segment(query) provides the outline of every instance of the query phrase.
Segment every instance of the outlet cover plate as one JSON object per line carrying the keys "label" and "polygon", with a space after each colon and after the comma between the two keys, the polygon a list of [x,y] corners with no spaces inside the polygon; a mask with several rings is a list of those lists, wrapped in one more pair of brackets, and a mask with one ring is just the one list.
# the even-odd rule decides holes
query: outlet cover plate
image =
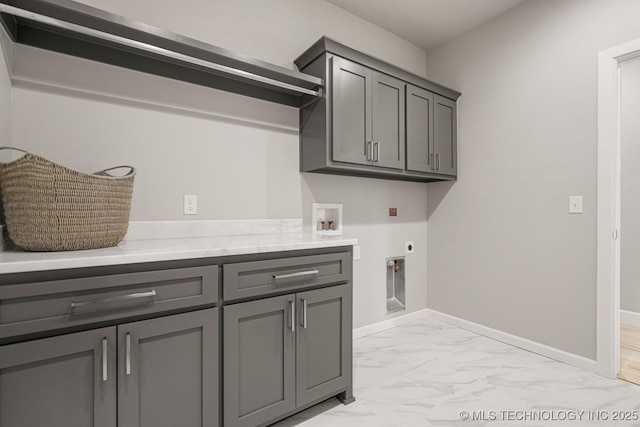
{"label": "outlet cover plate", "polygon": [[405,253],[408,254],[413,254],[415,249],[415,246],[413,241],[406,241],[405,244]]}
{"label": "outlet cover plate", "polygon": [[184,211],[184,215],[196,215],[197,213],[197,196],[195,195],[184,195],[184,205],[183,203]]}

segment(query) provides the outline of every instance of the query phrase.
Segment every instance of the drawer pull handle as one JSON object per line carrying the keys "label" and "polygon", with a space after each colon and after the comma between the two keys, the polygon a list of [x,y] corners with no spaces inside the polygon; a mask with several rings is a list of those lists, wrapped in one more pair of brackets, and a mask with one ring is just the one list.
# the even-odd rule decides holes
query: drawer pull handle
{"label": "drawer pull handle", "polygon": [[300,277],[315,275],[319,274],[319,270],[311,270],[309,271],[305,271],[288,274],[280,275],[273,274],[272,276],[274,280],[285,279]]}
{"label": "drawer pull handle", "polygon": [[108,360],[107,358],[108,344],[106,336],[102,341],[102,382],[106,382],[108,378]]}
{"label": "drawer pull handle", "polygon": [[131,374],[131,335],[130,333],[126,333],[125,338],[125,353],[126,351],[125,360],[125,372],[127,376]]}
{"label": "drawer pull handle", "polygon": [[70,305],[71,309],[72,310],[95,307],[101,304],[133,300],[145,298],[151,298],[156,296],[156,290],[152,290],[147,292],[134,293],[126,295],[119,296],[107,298],[98,299],[82,301],[72,301]]}

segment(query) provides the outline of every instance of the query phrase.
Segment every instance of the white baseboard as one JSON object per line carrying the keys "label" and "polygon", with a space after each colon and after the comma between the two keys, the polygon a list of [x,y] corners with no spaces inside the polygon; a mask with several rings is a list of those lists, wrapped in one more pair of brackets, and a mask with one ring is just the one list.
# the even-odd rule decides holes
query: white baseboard
{"label": "white baseboard", "polygon": [[430,318],[444,322],[508,344],[564,363],[593,372],[596,372],[596,361],[552,347],[507,333],[450,315],[433,310],[427,308],[428,315]]}
{"label": "white baseboard", "polygon": [[624,310],[620,310],[620,323],[626,325],[640,328],[640,313]]}
{"label": "white baseboard", "polygon": [[353,330],[353,339],[357,339],[393,328],[419,319],[427,316],[427,309],[423,309],[421,310],[409,313],[383,321],[357,328]]}

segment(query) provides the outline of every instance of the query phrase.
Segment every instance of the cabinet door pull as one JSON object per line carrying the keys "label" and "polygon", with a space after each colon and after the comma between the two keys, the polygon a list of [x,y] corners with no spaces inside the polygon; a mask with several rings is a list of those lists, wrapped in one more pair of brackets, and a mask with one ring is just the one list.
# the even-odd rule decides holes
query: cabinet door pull
{"label": "cabinet door pull", "polygon": [[374,150],[373,157],[373,161],[375,162],[379,162],[380,160],[380,144],[379,142],[375,142],[374,145],[375,149]]}
{"label": "cabinet door pull", "polygon": [[373,154],[372,145],[372,141],[368,141],[366,144],[366,159],[367,161],[371,161],[372,159],[372,152]]}
{"label": "cabinet door pull", "polygon": [[438,152],[436,155],[436,170],[440,170],[440,155]]}
{"label": "cabinet door pull", "polygon": [[306,329],[307,327],[307,300],[305,299],[301,299],[302,305],[302,311],[303,309],[302,316],[302,327]]}
{"label": "cabinet door pull", "polygon": [[125,373],[127,376],[131,374],[131,335],[128,331],[125,336]]}
{"label": "cabinet door pull", "polygon": [[276,280],[282,279],[286,279],[300,277],[309,276],[319,274],[319,270],[308,270],[310,271],[305,271],[288,274],[280,275],[272,274],[272,278]]}
{"label": "cabinet door pull", "polygon": [[294,332],[295,332],[295,301],[289,301],[290,311],[291,331]]}
{"label": "cabinet door pull", "polygon": [[102,341],[102,382],[106,382],[108,378],[108,342],[106,336]]}

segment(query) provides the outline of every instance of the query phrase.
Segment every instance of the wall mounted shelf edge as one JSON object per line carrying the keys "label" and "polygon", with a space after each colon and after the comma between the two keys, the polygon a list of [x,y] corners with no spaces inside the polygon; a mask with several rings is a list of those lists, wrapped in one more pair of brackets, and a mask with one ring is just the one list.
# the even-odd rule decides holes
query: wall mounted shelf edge
{"label": "wall mounted shelf edge", "polygon": [[180,35],[69,0],[0,0],[0,16],[2,25],[14,42],[117,66],[290,106],[299,107],[320,98],[323,85],[322,79],[252,58]]}

